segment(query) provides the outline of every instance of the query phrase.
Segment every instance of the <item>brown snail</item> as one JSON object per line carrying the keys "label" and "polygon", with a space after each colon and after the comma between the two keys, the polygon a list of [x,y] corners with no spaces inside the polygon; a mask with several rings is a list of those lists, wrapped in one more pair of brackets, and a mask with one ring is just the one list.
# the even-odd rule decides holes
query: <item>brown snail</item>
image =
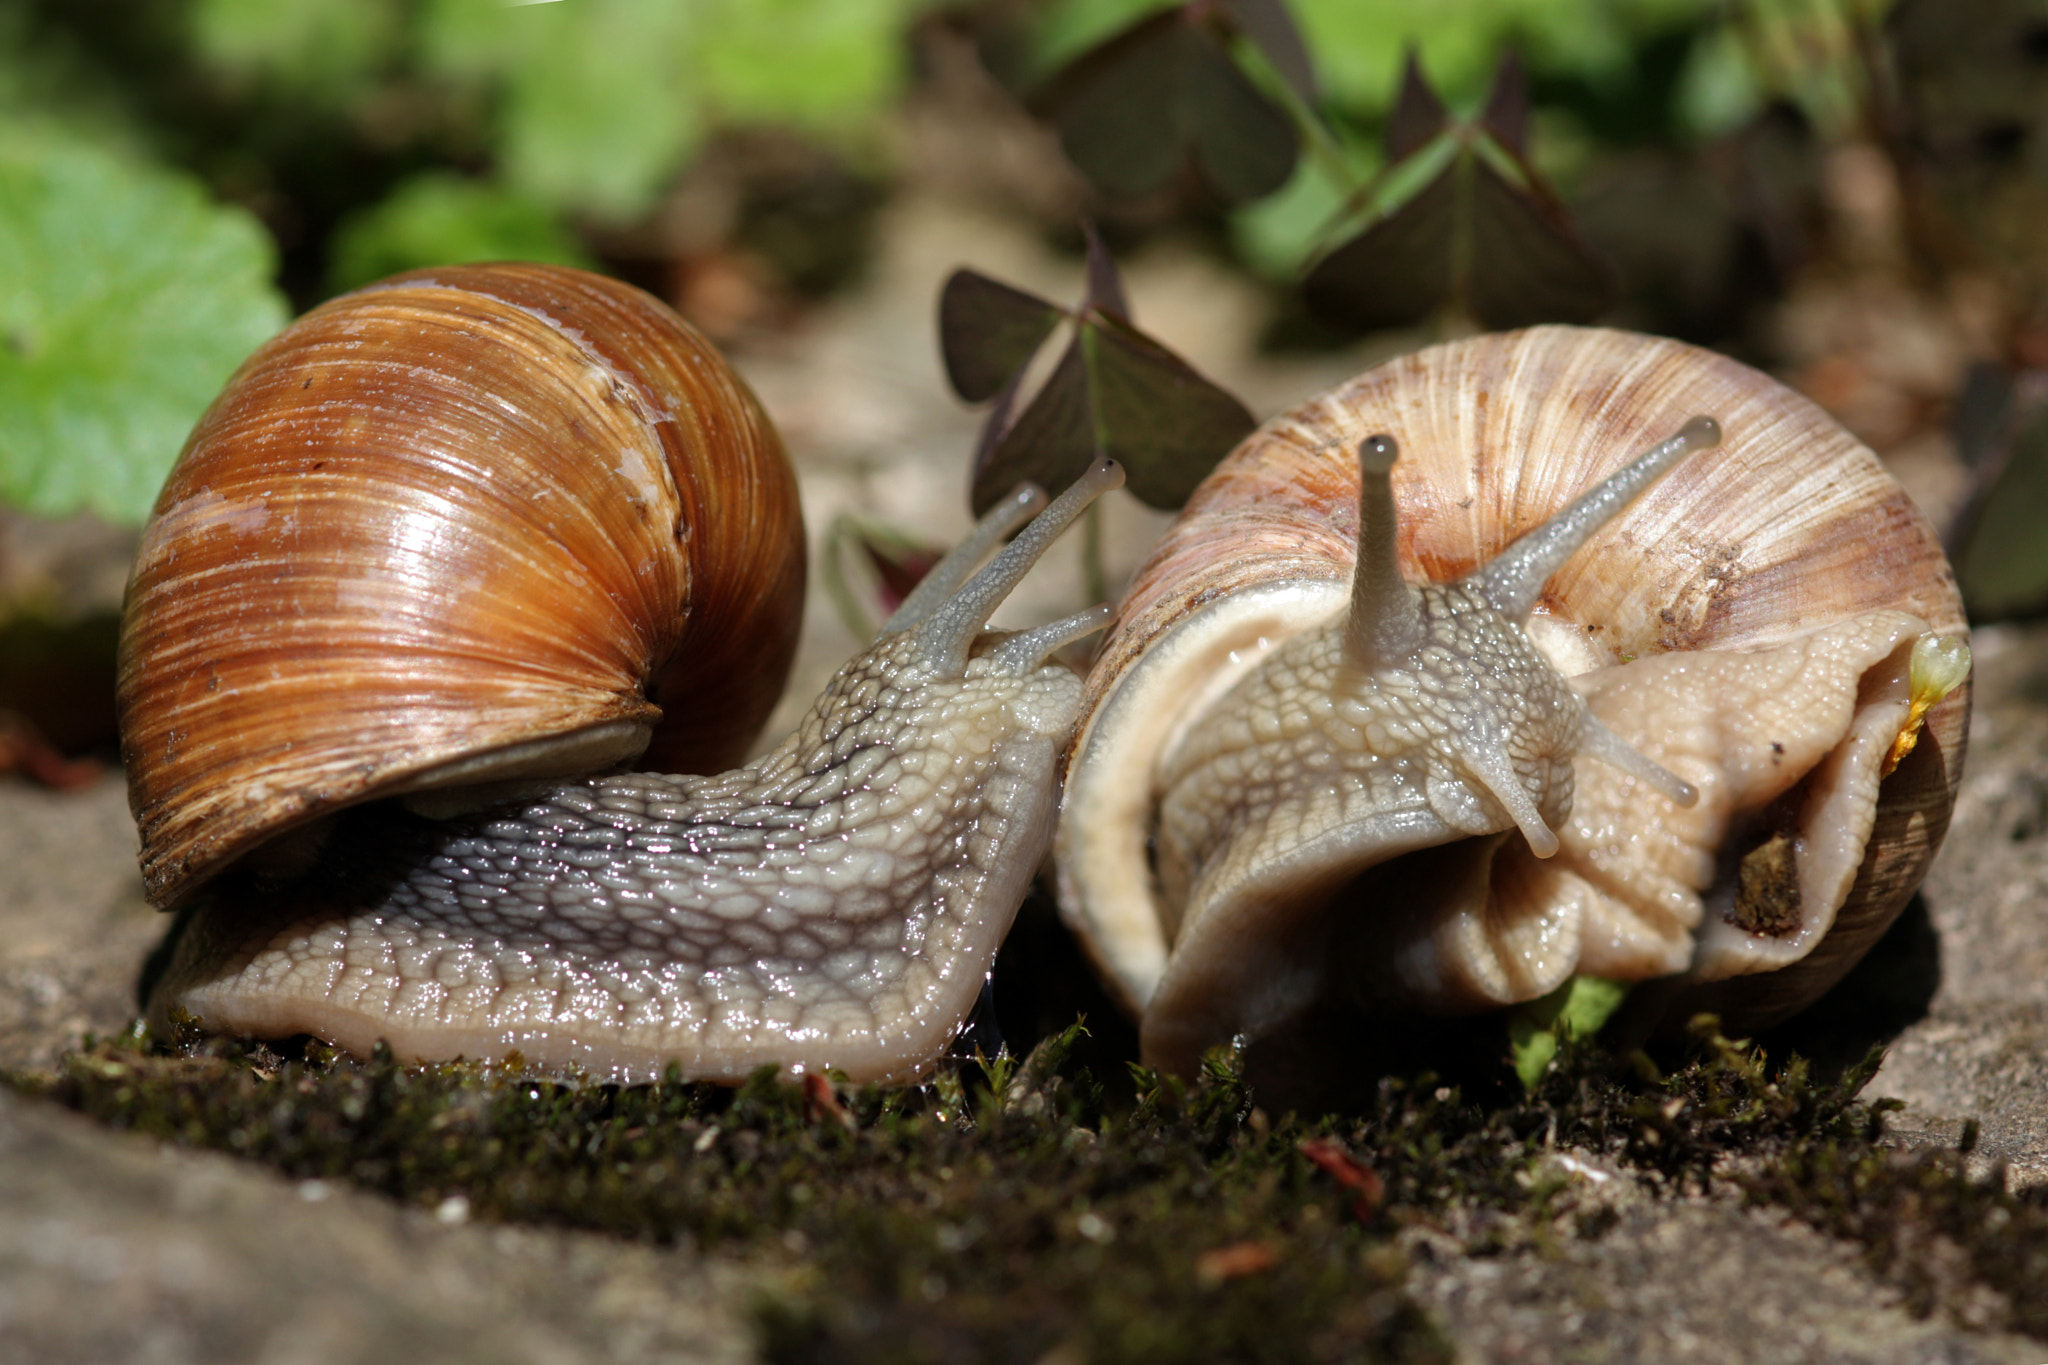
{"label": "brown snail", "polygon": [[800,611],[803,553],[794,478],[767,418],[719,356],[665,308],[637,290],[578,270],[501,264],[416,272],[329,302],[259,349],[200,422],[160,496],[131,580],[118,669],[123,742],[150,897],[186,916],[151,995],[154,1016],[183,1011],[214,1031],[321,1037],[360,1054],[385,1041],[401,1059],[456,1058],[643,1081],[676,1063],[691,1077],[737,1080],[763,1064],[899,1079],[927,1068],[960,1026],[1052,834],[1056,762],[1079,704],[1080,679],[1050,654],[1106,620],[1103,607],[1014,635],[982,630],[990,613],[1080,508],[1122,476],[1105,460],[1002,547],[1045,499],[1024,490],[991,513],[830,685],[790,739],[743,767],[707,777],[617,771],[628,761],[701,773],[739,760],[781,689]]}
{"label": "brown snail", "polygon": [[1919,882],[1943,834],[1962,766],[1969,697],[1962,606],[1933,532],[1870,453],[1805,399],[1736,362],[1684,344],[1611,331],[1548,327],[1442,345],[1380,366],[1268,423],[1225,460],[1141,566],[1103,643],[1069,760],[1057,853],[1062,911],[1140,1024],[1147,1062],[1187,1072],[1211,1045],[1285,1035],[1313,1010],[1458,1015],[1542,997],[1575,974],[1671,982],[1746,1028],[1790,1013],[1837,979],[1883,931]]}

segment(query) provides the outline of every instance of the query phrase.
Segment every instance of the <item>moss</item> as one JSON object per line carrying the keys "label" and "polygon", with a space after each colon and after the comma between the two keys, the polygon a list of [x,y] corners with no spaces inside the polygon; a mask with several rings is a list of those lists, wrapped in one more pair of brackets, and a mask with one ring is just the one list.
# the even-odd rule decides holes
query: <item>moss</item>
{"label": "moss", "polygon": [[[59,1075],[11,1078],[13,1084],[121,1127],[187,1145],[235,1152],[299,1178],[343,1179],[423,1207],[460,1194],[475,1217],[545,1223],[765,1256],[793,1267],[755,1306],[773,1360],[1035,1360],[1062,1346],[1083,1360],[1449,1360],[1447,1344],[1402,1287],[1406,1268],[1386,1226],[1353,1217],[1349,1195],[1296,1151],[1302,1137],[1327,1130],[1256,1114],[1230,1066],[1220,1063],[1194,1085],[1135,1075],[1136,1102],[1109,1113],[1091,1076],[1067,1061],[1078,1027],[1022,1062],[969,1063],[921,1090],[789,1086],[768,1071],[736,1090],[675,1082],[632,1088],[507,1081],[466,1066],[400,1067],[384,1055],[360,1066],[308,1042],[291,1051],[201,1039],[102,1041],[71,1055]],[[1205,1254],[1254,1244],[1268,1249],[1235,1267],[1203,1272]]]}
{"label": "moss", "polygon": [[2009,1193],[2000,1174],[1973,1179],[1965,1171],[1962,1152],[1929,1151],[1909,1154],[1812,1139],[1794,1145],[1779,1162],[1743,1181],[1751,1200],[1788,1209],[1824,1231],[1862,1243],[1870,1268],[1901,1286],[1909,1308],[1922,1315],[1941,1310],[1972,1325],[2001,1327],[2048,1341],[2048,1188]]}
{"label": "moss", "polygon": [[1929,1309],[1992,1292],[2023,1330],[2043,1331],[2048,1212],[1936,1161],[1906,1162],[1877,1147],[1885,1107],[1854,1099],[1876,1058],[1827,1083],[1722,1038],[1709,1022],[1696,1029],[1690,1055],[1658,1063],[1571,1040],[1532,1095],[1502,1068],[1461,1088],[1427,1075],[1359,1084],[1364,1100],[1349,1116],[1272,1116],[1254,1104],[1235,1057],[1216,1055],[1192,1084],[1131,1068],[1105,1086],[1079,1024],[1045,1041],[1026,1058],[967,1061],[913,1091],[787,1084],[766,1072],[735,1091],[677,1081],[628,1089],[509,1080],[465,1066],[402,1068],[385,1056],[357,1065],[312,1042],[288,1049],[188,1038],[99,1042],[72,1054],[59,1074],[3,1078],[115,1126],[259,1160],[297,1178],[343,1179],[423,1207],[460,1195],[476,1217],[578,1227],[651,1242],[714,1247],[785,1267],[752,1306],[769,1357],[778,1361],[1075,1360],[1449,1360],[1450,1344],[1405,1287],[1404,1226],[1469,1227],[1466,1252],[1477,1255],[1602,1234],[1602,1217],[1577,1211],[1535,1160],[1554,1144],[1605,1153],[1672,1191],[1728,1184],[1868,1246],[1873,1263]]}

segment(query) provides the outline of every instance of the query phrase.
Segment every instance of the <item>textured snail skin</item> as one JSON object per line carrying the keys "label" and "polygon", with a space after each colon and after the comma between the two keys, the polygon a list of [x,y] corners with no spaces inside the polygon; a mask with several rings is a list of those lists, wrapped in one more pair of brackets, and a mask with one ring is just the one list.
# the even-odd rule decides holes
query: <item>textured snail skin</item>
{"label": "textured snail skin", "polygon": [[[905,1080],[925,1071],[959,1029],[1050,841],[1056,809],[1055,765],[1077,714],[1081,679],[1049,653],[1103,624],[1106,608],[1012,636],[980,632],[988,612],[1089,499],[1122,481],[1115,464],[1103,462],[949,599],[911,599],[877,644],[844,666],[790,738],[754,763],[713,777],[620,774],[558,784],[522,801],[437,821],[389,804],[346,813],[309,870],[286,881],[232,872],[192,915],[154,1000],[157,1014],[178,1008],[215,1030],[273,1037],[307,1031],[360,1054],[384,1040],[402,1060],[460,1057],[623,1082],[655,1080],[672,1064],[691,1078],[736,1081],[769,1063],[800,1072],[835,1069],[856,1080]],[[1033,504],[1015,497],[982,527],[985,544]],[[939,582],[963,577],[956,559],[933,571]]]}
{"label": "textured snail skin", "polygon": [[[1091,671],[1056,843],[1061,909],[1139,1025],[1147,1061],[1184,1072],[1232,1038],[1315,1046],[1300,1020],[1467,1014],[1541,996],[1577,972],[1682,986],[1671,1008],[1720,1007],[1733,1027],[1755,1027],[1809,1002],[1858,958],[1904,904],[1939,844],[1960,776],[1969,701],[1967,681],[1927,711],[1919,748],[1892,774],[1885,759],[1914,716],[1909,659],[1921,638],[1966,631],[1953,578],[1930,529],[1868,451],[1806,400],[1740,364],[1681,343],[1596,329],[1546,327],[1444,345],[1387,363],[1270,422],[1221,464],[1141,566]],[[1406,704],[1424,679],[1499,670],[1497,631],[1446,629],[1441,658],[1334,659],[1327,640],[1356,605],[1353,544],[1365,541],[1358,448],[1369,434],[1390,433],[1403,450],[1391,482],[1400,513],[1384,582],[1484,581],[1593,483],[1703,411],[1720,419],[1723,446],[1688,458],[1566,558],[1502,624],[1545,657],[1554,676],[1510,675],[1486,708],[1462,712]],[[1541,824],[1509,809],[1473,752],[1505,753]],[[1568,712],[1580,709],[1626,744],[1574,741]],[[1624,752],[1627,748],[1696,789],[1689,808]],[[1345,750],[1374,755],[1361,776]]]}

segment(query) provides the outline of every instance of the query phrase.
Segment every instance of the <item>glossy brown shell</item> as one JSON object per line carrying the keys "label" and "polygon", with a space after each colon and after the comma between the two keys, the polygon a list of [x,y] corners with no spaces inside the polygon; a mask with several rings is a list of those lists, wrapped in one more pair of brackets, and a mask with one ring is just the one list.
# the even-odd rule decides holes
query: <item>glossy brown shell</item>
{"label": "glossy brown shell", "polygon": [[541,776],[558,763],[557,737],[586,736],[584,762],[629,762],[645,743],[644,767],[709,772],[738,762],[781,691],[799,625],[805,559],[795,479],[779,440],[756,400],[713,348],[656,299],[610,278],[548,265],[488,265],[411,272],[337,299],[311,312],[252,355],[197,425],[158,499],[129,586],[117,677],[124,754],[149,897],[165,907],[265,840],[356,801],[463,777],[471,756],[539,751],[518,773]]}
{"label": "glossy brown shell", "polygon": [[[1530,625],[1568,673],[1679,649],[1756,649],[1878,607],[1910,612],[1944,635],[1967,633],[1955,580],[1932,529],[1871,452],[1807,399],[1741,363],[1685,343],[1602,329],[1543,327],[1444,344],[1382,364],[1266,423],[1218,466],[1136,572],[1093,668],[1071,763],[1087,750],[1095,718],[1160,637],[1227,595],[1278,584],[1349,582],[1357,522],[1358,442],[1379,432],[1397,433],[1402,454],[1393,471],[1402,573],[1413,581],[1454,579],[1483,563],[1607,474],[1701,413],[1717,417],[1727,438],[1720,447],[1690,457],[1593,538],[1549,581]],[[1832,933],[1807,961],[1775,973],[1714,984],[1712,1001],[1752,1023],[1790,1012],[1847,970],[1904,905],[1940,843],[1961,774],[1970,702],[1967,682],[1929,712],[1921,750],[1886,782],[1865,861]],[[1068,916],[1085,935],[1095,913],[1069,904]],[[1094,948],[1114,979],[1116,952]]]}

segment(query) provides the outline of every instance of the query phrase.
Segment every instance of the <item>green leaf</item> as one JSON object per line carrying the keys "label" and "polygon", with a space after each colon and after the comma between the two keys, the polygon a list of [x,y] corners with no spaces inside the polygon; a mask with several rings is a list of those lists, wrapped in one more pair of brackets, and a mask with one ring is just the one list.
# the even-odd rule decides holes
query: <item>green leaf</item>
{"label": "green leaf", "polygon": [[509,6],[497,0],[433,0],[422,21],[422,49],[429,70],[481,83],[495,91],[494,140],[499,172],[512,187],[549,205],[602,218],[625,219],[645,211],[702,136],[704,115],[693,65],[693,43],[699,23],[697,7],[652,0],[594,0]]}
{"label": "green leaf", "polygon": [[[1602,312],[1616,291],[1612,269],[1581,238],[1562,205],[1522,154],[1527,118],[1526,84],[1512,55],[1500,64],[1492,97],[1475,120],[1452,120],[1410,56],[1400,101],[1388,127],[1389,168],[1362,198],[1380,205],[1363,231],[1329,251],[1310,271],[1303,284],[1310,307],[1336,321],[1369,330],[1415,323],[1439,309],[1468,313],[1489,328],[1504,329],[1547,321],[1584,322]],[[1401,193],[1420,168],[1439,168],[1413,193]]]}
{"label": "green leaf", "polygon": [[1554,1058],[1562,1039],[1592,1037],[1623,1003],[1630,989],[1626,983],[1588,976],[1575,976],[1546,996],[1511,1009],[1508,1018],[1512,1064],[1525,1089],[1533,1091]]}
{"label": "green leaf", "polygon": [[966,268],[951,274],[940,292],[939,325],[942,355],[949,381],[959,397],[972,404],[993,398],[1024,367],[1066,315],[1060,306]]}
{"label": "green leaf", "polygon": [[1376,149],[1359,142],[1340,149],[1343,161],[1320,157],[1301,157],[1291,178],[1278,192],[1234,210],[1229,219],[1230,238],[1236,258],[1261,277],[1291,286],[1297,281],[1301,264],[1329,237],[1332,222],[1340,215],[1353,188],[1368,181],[1380,167]]}
{"label": "green leaf", "polygon": [[275,250],[261,227],[243,211],[211,203],[197,181],[162,170],[130,164],[80,142],[0,136],[0,328],[0,498],[41,515],[61,515],[87,507],[115,521],[140,522],[195,420],[246,354],[282,326],[288,313],[283,297],[271,286]]}
{"label": "green leaf", "polygon": [[721,0],[703,5],[706,21],[701,46],[702,81],[706,98],[727,120],[794,125],[821,132],[844,132],[850,116],[879,109],[895,96],[904,81],[909,45],[903,36],[911,18],[934,0]]}
{"label": "green leaf", "polygon": [[1063,149],[1090,180],[1113,195],[1140,196],[1164,187],[1184,165],[1191,164],[1226,204],[1258,198],[1279,188],[1291,174],[1297,154],[1297,135],[1289,116],[1246,77],[1228,48],[1237,26],[1228,11],[1186,3],[1141,20],[1081,56],[1057,76],[1035,102],[1058,123]]}
{"label": "green leaf", "polygon": [[329,289],[337,294],[401,271],[431,265],[496,260],[540,261],[596,269],[596,263],[552,210],[513,189],[443,173],[425,173],[402,183],[383,201],[350,217],[339,229],[330,253]]}
{"label": "green leaf", "polygon": [[232,76],[264,82],[299,102],[339,104],[361,94],[378,69],[398,52],[402,17],[396,0],[296,0],[284,5],[271,0],[197,0],[185,15],[194,49],[210,65]]}
{"label": "green leaf", "polygon": [[[1178,508],[1221,458],[1257,424],[1245,406],[1135,326],[1112,260],[1090,227],[1086,296],[1071,312],[970,271],[955,272],[941,298],[941,337],[950,379],[964,399],[996,398],[976,451],[970,498],[978,516],[1024,480],[1055,491],[1074,481],[1101,454],[1125,465],[1128,491],[1155,508]],[[1064,321],[1071,320],[1071,335],[1056,365],[1012,420],[1033,357]]]}
{"label": "green leaf", "polygon": [[716,121],[789,125],[844,140],[862,136],[904,83],[907,21],[933,0],[568,0],[562,3],[507,4],[504,0],[429,0],[419,27],[421,50],[429,72],[482,86],[494,106],[493,137],[498,171],[513,187],[556,208],[618,221],[646,212]]}

